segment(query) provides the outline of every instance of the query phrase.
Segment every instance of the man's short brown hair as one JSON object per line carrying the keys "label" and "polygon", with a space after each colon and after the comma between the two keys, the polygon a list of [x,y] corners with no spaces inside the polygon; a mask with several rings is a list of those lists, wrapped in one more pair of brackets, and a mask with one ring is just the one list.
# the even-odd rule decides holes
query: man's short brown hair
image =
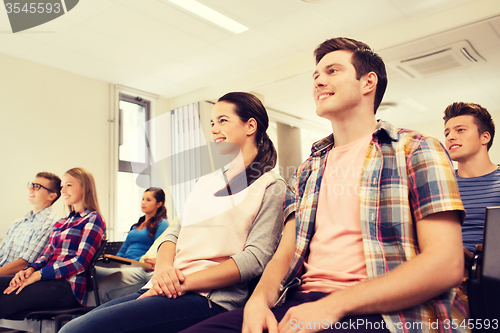
{"label": "man's short brown hair", "polygon": [[50,181],[50,187],[51,191],[57,195],[55,199],[53,200],[51,204],[55,203],[58,200],[61,195],[61,179],[56,175],[52,173],[48,172],[40,172],[35,176],[38,177],[44,178]]}

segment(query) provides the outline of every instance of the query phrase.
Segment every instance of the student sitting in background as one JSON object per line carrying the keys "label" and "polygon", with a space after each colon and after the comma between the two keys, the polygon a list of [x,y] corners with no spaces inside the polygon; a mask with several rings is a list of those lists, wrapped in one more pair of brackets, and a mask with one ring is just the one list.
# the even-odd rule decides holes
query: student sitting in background
{"label": "student sitting in background", "polygon": [[[150,267],[129,267],[123,268],[99,280],[99,292],[101,303],[105,303],[117,298],[131,294],[141,289],[152,277],[156,263],[156,256],[158,247],[161,245],[166,234],[173,228],[177,221],[176,217],[169,226],[155,241],[148,251],[143,255],[139,261],[150,264]],[[88,304],[90,305],[94,305],[95,301]],[[90,298],[91,298],[93,294],[89,294]]]}
{"label": "student sitting in background", "polygon": [[146,253],[153,243],[168,227],[167,212],[165,205],[165,194],[162,188],[149,188],[144,192],[141,204],[141,210],[146,214],[141,217],[137,223],[132,226],[124,243],[116,255],[122,257],[134,260],[139,260]]}
{"label": "student sitting in background", "polygon": [[0,318],[4,318],[12,314],[23,310],[34,309],[41,310],[75,307],[84,302],[87,280],[86,271],[94,255],[101,245],[101,241],[105,234],[105,224],[100,214],[95,185],[93,176],[83,168],[72,168],[65,173],[62,180],[62,192],[64,200],[70,211],[69,217],[59,220],[54,226],[47,245],[38,259],[26,269],[20,271],[14,276],[0,276],[0,288],[3,292],[0,296]]}
{"label": "student sitting in background", "polygon": [[469,263],[476,248],[482,245],[483,240],[485,213],[485,208],[489,206],[500,206],[500,168],[491,162],[488,152],[492,145],[495,132],[495,127],[490,113],[484,108],[478,104],[458,102],[450,105],[444,111],[445,130],[444,131],[446,147],[452,160],[457,162],[458,168],[455,172],[460,194],[466,213],[462,228],[465,265],[464,270],[464,280],[457,293],[464,304],[468,306],[468,295],[465,281],[468,276]]}
{"label": "student sitting in background", "polygon": [[25,217],[15,221],[9,228],[5,237],[0,245],[0,275],[12,275],[36,260],[47,244],[52,227],[58,219],[52,207],[53,203],[57,201],[61,194],[61,180],[57,175],[47,172],[40,172],[36,176],[33,182],[28,183],[28,200],[33,207],[32,211],[26,214]]}
{"label": "student sitting in background", "polygon": [[[102,303],[136,292],[148,282],[152,277],[156,260],[156,251],[161,242],[157,242],[160,236],[165,233],[169,224],[167,220],[167,211],[165,205],[165,192],[160,188],[149,188],[144,192],[141,204],[141,210],[146,214],[141,217],[137,223],[133,225],[124,243],[116,255],[122,257],[134,260],[141,261],[151,264],[153,267],[121,267],[117,268],[113,263],[108,264],[101,264],[97,269],[100,299]],[[88,305],[95,305],[93,294],[89,294],[89,301]],[[153,254],[143,259],[146,252],[152,252]]]}
{"label": "student sitting in background", "polygon": [[[153,187],[147,189],[142,196],[141,209],[145,215],[140,218],[138,222],[131,227],[126,239],[116,256],[139,261],[144,254],[148,251],[155,241],[168,227],[167,214],[167,208],[165,208],[165,193],[161,188]],[[145,268],[144,272],[142,268],[132,267],[128,267],[124,268],[120,265],[113,262],[101,264],[97,267],[97,276],[99,280],[99,295],[103,303],[109,302],[110,300],[133,293],[140,289],[151,277],[150,275],[154,269]],[[121,280],[130,275],[127,273],[132,273],[131,280],[126,278],[126,287],[117,285]],[[149,275],[149,278],[136,289],[134,281],[137,280],[141,281]],[[92,292],[89,296],[88,305],[95,305],[94,295]],[[132,282],[132,286],[128,285]]]}
{"label": "student sitting in background", "polygon": [[456,176],[462,201],[467,214],[462,225],[463,246],[469,251],[473,253],[476,245],[482,244],[485,214],[485,208],[489,206],[500,206],[500,170],[499,166],[491,162],[488,152],[492,145],[495,132],[495,127],[490,113],[484,108],[477,104],[460,102],[451,104],[445,109],[444,114],[446,146],[452,160],[457,162]]}

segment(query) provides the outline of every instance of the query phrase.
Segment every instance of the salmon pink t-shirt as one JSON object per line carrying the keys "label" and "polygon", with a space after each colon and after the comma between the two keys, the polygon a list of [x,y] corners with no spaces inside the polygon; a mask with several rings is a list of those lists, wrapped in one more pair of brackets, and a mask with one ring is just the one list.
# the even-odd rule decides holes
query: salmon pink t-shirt
{"label": "salmon pink t-shirt", "polygon": [[361,229],[360,216],[359,189],[363,166],[371,138],[369,135],[347,145],[333,148],[329,153],[320,188],[315,226],[315,232],[310,243],[310,252],[305,264],[305,272],[302,277],[303,282],[299,290],[307,292],[312,291],[330,293],[348,287],[361,281],[367,279],[366,266]]}

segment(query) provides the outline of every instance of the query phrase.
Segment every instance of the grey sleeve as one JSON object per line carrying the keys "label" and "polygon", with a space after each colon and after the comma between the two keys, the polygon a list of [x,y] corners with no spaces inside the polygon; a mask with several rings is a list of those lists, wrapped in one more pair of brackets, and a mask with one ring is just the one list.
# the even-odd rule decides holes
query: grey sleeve
{"label": "grey sleeve", "polygon": [[262,274],[263,270],[274,254],[284,225],[283,201],[286,190],[286,183],[281,179],[276,181],[267,187],[264,196],[260,209],[252,225],[243,251],[236,254],[232,258],[236,263],[240,272],[241,282],[248,281]]}
{"label": "grey sleeve", "polygon": [[176,244],[180,231],[181,227],[181,223],[180,218],[179,220],[172,228],[169,233],[166,234],[163,239],[161,244],[160,244],[158,248],[166,241],[170,241]]}

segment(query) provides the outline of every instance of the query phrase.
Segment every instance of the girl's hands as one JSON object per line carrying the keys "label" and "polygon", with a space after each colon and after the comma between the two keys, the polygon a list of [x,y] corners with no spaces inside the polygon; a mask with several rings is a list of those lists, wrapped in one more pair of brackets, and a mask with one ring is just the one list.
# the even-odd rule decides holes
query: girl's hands
{"label": "girl's hands", "polygon": [[156,295],[164,295],[170,298],[175,298],[178,296],[182,296],[183,292],[181,288],[181,284],[185,281],[185,277],[182,272],[178,269],[170,266],[160,270],[156,270],[151,280],[153,285],[153,287],[149,290],[154,290]]}
{"label": "girl's hands", "polygon": [[143,260],[146,261],[144,262],[152,265],[151,267],[147,267],[143,268],[144,271],[149,272],[153,272],[155,270],[156,260],[155,258],[150,258]]}
{"label": "girl's hands", "polygon": [[6,294],[10,294],[17,289],[16,295],[18,294],[27,286],[31,284],[41,280],[41,277],[39,273],[33,274],[36,271],[31,267],[27,269],[19,271],[14,277],[9,284],[9,287],[6,288],[3,293]]}
{"label": "girl's hands", "polygon": [[14,277],[11,281],[9,285],[10,287],[19,286],[27,279],[32,275],[35,270],[35,269],[31,267],[25,270],[21,270],[17,273],[16,273]]}

